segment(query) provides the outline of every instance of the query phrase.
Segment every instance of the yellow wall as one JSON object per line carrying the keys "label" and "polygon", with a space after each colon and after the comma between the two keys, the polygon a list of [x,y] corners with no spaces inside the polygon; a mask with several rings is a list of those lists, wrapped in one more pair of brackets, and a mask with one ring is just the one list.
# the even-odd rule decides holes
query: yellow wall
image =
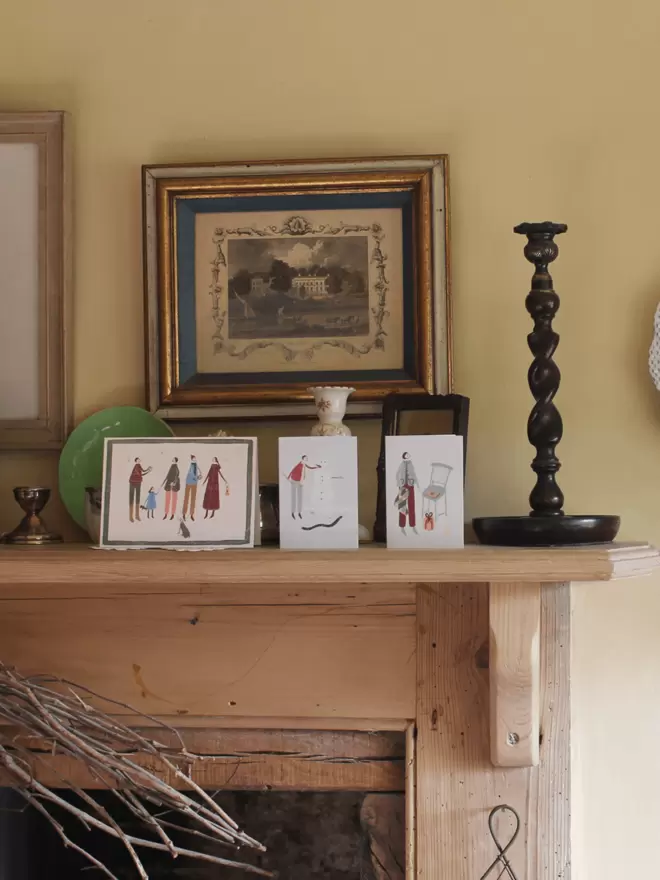
{"label": "yellow wall", "polygon": [[[645,361],[655,303],[660,297],[660,121],[658,106],[660,4],[651,0],[556,0],[550,4],[522,0],[195,0],[20,0],[5,0],[0,31],[1,109],[66,109],[73,115],[76,204],[75,263],[75,407],[77,419],[104,405],[143,402],[139,167],[144,162],[449,152],[451,171],[457,389],[472,398],[468,514],[521,512],[530,483],[524,423],[531,403],[525,382],[529,322],[522,305],[531,272],[510,229],[517,221],[547,219],[569,223],[554,277],[563,300],[557,327],[564,334],[558,357],[566,379],[558,400],[565,420],[561,479],[572,512],[615,512],[624,515],[623,536],[660,540],[660,399],[646,376]],[[576,767],[578,880],[607,880],[635,874],[621,867],[629,854],[646,874],[660,858],[660,776],[656,757],[660,728],[660,580],[576,589]],[[0,459],[0,529],[14,525],[17,511],[7,492],[17,482],[54,481],[55,458],[5,455]],[[370,484],[376,427],[366,426],[364,498],[373,496]],[[50,521],[73,534],[55,500]],[[604,797],[614,801],[611,817],[605,816]]]}

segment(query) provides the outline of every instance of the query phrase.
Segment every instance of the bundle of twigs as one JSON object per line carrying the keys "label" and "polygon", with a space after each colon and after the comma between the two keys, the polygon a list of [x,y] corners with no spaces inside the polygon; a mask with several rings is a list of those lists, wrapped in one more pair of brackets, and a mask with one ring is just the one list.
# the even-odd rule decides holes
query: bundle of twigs
{"label": "bundle of twigs", "polygon": [[[182,848],[173,841],[171,831],[185,833],[200,841],[224,844],[235,848],[248,847],[261,851],[265,848],[238,828],[238,824],[218,806],[213,797],[194,782],[191,769],[202,757],[190,753],[178,732],[150,716],[60,678],[42,675],[27,678],[0,663],[0,722],[7,722],[11,727],[0,726],[0,763],[23,798],[51,823],[66,846],[76,850],[107,877],[118,880],[110,869],[67,835],[53,808],[64,810],[80,822],[85,829],[98,829],[121,841],[132,859],[141,880],[149,880],[137,850],[147,848],[164,851],[173,857],[184,856],[267,876],[269,872],[245,863],[229,860],[203,850]],[[52,754],[68,755],[82,762],[101,785],[111,790],[121,804],[144,825],[145,837],[137,837],[125,831],[93,794],[62,778],[61,783],[76,794],[80,805],[70,802],[36,779],[32,769],[40,753],[25,746],[25,734],[45,742]],[[144,718],[150,727],[159,727],[175,737],[176,748],[147,737],[91,704],[93,699]],[[159,769],[195,794],[195,798],[165,782],[154,768]],[[150,755],[149,767],[141,765],[136,758],[141,755]]]}

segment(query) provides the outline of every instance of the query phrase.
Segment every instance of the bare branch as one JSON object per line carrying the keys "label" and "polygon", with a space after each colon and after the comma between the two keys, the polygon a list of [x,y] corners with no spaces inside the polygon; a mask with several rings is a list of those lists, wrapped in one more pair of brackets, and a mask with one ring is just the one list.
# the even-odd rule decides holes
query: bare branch
{"label": "bare branch", "polygon": [[[189,753],[178,730],[123,703],[106,698],[88,689],[54,676],[40,675],[27,678],[0,663],[0,719],[13,726],[11,734],[0,726],[0,762],[23,798],[49,821],[65,845],[80,853],[94,867],[113,880],[118,880],[110,869],[69,838],[62,825],[49,811],[54,807],[65,811],[88,829],[95,828],[121,841],[132,859],[140,880],[150,879],[136,850],[145,848],[166,852],[173,858],[183,856],[270,877],[271,873],[250,864],[226,859],[209,852],[178,847],[165,829],[180,831],[201,840],[236,847],[244,846],[263,852],[265,848],[240,829],[238,825],[193,778],[192,769],[204,757]],[[89,793],[60,776],[61,780],[82,802],[82,807],[63,798],[38,780],[35,765],[48,763],[48,757],[62,754],[83,763],[95,779],[113,792],[118,800],[156,839],[135,836],[126,832],[108,809]],[[165,732],[164,743],[148,737],[93,705],[97,701],[141,717]],[[168,783],[168,778],[183,784],[192,796]],[[149,757],[148,767],[136,759],[140,755]],[[159,811],[154,815],[147,805],[155,806]]]}
{"label": "bare branch", "polygon": [[93,865],[104,873],[108,877],[112,880],[119,880],[106,866],[85,850],[70,840],[65,833],[63,828],[37,799],[21,789],[20,793],[32,807],[42,814],[53,827],[64,843],[65,847],[73,849],[82,855]]}

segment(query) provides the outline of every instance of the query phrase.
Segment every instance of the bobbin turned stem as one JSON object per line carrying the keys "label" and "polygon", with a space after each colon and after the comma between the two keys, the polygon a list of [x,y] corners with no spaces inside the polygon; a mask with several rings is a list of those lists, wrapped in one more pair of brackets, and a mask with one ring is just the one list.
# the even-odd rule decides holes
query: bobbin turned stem
{"label": "bobbin turned stem", "polygon": [[552,322],[559,307],[559,298],[554,289],[548,265],[558,257],[558,247],[554,240],[555,235],[566,232],[566,224],[544,223],[522,223],[513,230],[528,237],[524,250],[525,258],[536,266],[525,305],[534,322],[534,327],[527,339],[534,358],[528,372],[528,383],[536,402],[528,419],[528,439],[536,449],[536,455],[531,465],[538,479],[530,495],[531,516],[558,516],[563,514],[564,497],[556,481],[556,474],[561,465],[554,450],[561,439],[563,430],[562,419],[553,401],[560,383],[560,372],[553,359],[560,337],[552,328]]}

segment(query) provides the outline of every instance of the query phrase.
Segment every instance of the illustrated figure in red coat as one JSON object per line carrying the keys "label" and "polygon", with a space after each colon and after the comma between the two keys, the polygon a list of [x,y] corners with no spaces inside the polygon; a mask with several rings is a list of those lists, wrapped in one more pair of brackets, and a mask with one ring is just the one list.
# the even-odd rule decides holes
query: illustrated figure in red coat
{"label": "illustrated figure in red coat", "polygon": [[321,465],[309,465],[307,456],[303,455],[301,459],[290,472],[287,478],[291,482],[292,491],[291,502],[292,518],[298,517],[302,520],[303,498],[303,489],[306,479],[306,474],[308,470],[320,469]]}
{"label": "illustrated figure in red coat", "polygon": [[215,456],[204,481],[206,488],[202,505],[205,511],[204,519],[207,519],[210,511],[212,519],[220,506],[220,491],[219,482],[221,478],[225,484],[225,494],[229,495],[229,485],[223,474],[217,458]]}
{"label": "illustrated figure in red coat", "polygon": [[399,526],[403,534],[406,535],[406,525],[409,524],[413,532],[417,535],[416,522],[416,506],[415,489],[419,487],[419,483],[414,466],[409,453],[404,451],[396,476],[398,491],[395,503],[399,513]]}
{"label": "illustrated figure in red coat", "polygon": [[141,464],[140,458],[135,458],[134,463],[129,479],[129,516],[130,522],[141,521],[140,516],[140,503],[141,489],[144,476],[148,474],[153,469],[150,467],[144,469]]}

